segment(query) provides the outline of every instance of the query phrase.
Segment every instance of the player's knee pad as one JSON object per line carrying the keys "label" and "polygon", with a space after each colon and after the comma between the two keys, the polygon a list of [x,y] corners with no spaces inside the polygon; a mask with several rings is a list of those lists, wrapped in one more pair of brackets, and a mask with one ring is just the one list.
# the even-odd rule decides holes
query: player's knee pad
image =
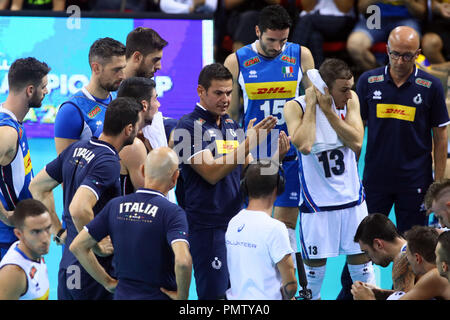
{"label": "player's knee pad", "polygon": [[296,253],[298,249],[297,244],[296,234],[295,229],[289,228],[287,228],[290,242],[291,248],[293,249],[294,253],[291,255],[293,259],[294,264],[294,268],[297,268],[296,263],[296,258],[295,253]]}
{"label": "player's knee pad", "polygon": [[375,276],[374,269],[373,265],[371,261],[367,263],[355,265],[348,264],[348,266],[349,272],[353,282],[358,281],[373,284],[375,285],[376,281],[375,280]]}
{"label": "player's knee pad", "polygon": [[308,283],[308,287],[311,291],[312,295],[312,300],[316,300],[320,299],[320,293],[326,269],[326,265],[325,265],[318,267],[311,267],[305,264],[306,265],[304,265]]}

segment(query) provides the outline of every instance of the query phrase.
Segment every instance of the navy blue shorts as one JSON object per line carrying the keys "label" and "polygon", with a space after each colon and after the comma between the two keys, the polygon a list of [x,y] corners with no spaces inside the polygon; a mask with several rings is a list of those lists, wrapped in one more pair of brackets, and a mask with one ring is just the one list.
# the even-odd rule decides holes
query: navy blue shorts
{"label": "navy blue shorts", "polygon": [[375,190],[365,187],[366,196],[366,200],[369,214],[374,213],[381,213],[388,216],[394,204],[394,208],[396,221],[396,227],[400,234],[410,229],[412,226],[417,225],[426,226],[428,223],[428,219],[424,205],[424,198],[426,190],[422,189],[421,191],[400,192],[392,193]]}
{"label": "navy blue shorts", "polygon": [[229,287],[229,278],[227,264],[225,237],[226,227],[222,228],[206,229],[190,231],[189,236],[190,251],[193,261],[194,276],[196,284],[197,294],[199,300],[215,300],[224,296],[225,292]]}
{"label": "navy blue shorts", "polygon": [[299,168],[298,158],[295,154],[295,159],[293,159],[286,161],[286,159],[282,162],[282,166],[284,171],[285,177],[285,190],[282,195],[278,196],[273,206],[282,207],[298,207],[300,198],[300,191]]}
{"label": "navy blue shorts", "polygon": [[58,274],[58,288],[57,290],[58,300],[113,300],[113,294],[109,292],[99,283],[88,274],[78,262],[67,268],[60,268]]}

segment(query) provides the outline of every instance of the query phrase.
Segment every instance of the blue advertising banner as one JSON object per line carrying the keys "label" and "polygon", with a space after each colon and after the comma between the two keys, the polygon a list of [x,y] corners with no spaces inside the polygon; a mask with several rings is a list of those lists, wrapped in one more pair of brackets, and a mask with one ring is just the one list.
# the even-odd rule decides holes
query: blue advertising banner
{"label": "blue advertising banner", "polygon": [[128,33],[138,26],[150,27],[158,32],[170,44],[163,50],[162,67],[155,75],[162,115],[178,119],[183,115],[191,111],[198,100],[196,91],[198,75],[203,66],[213,62],[213,20],[165,19],[90,17],[81,17],[77,25],[68,23],[68,17],[0,16],[0,102],[4,101],[8,94],[7,74],[10,66],[14,60],[31,56],[47,63],[51,68],[48,78],[48,93],[39,109],[31,109],[24,121],[28,137],[39,137],[54,138],[54,120],[60,104],[89,82],[91,71],[88,62],[88,54],[91,44],[99,38],[111,37],[125,44]]}

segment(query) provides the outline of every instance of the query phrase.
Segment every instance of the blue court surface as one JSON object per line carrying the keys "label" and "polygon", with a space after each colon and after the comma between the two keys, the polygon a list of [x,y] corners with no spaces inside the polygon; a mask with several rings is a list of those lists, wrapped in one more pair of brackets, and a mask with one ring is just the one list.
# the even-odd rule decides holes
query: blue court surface
{"label": "blue court surface", "polygon": [[[340,278],[342,269],[345,262],[345,256],[328,259],[325,278],[322,289],[321,294],[323,300],[335,300],[341,289]],[[55,145],[53,139],[39,138],[31,138],[29,141],[31,157],[33,165],[33,170],[35,175],[46,166],[45,165],[56,157]],[[44,257],[48,267],[50,286],[50,300],[57,300],[57,286],[59,262],[61,258],[62,251],[61,247],[59,247],[52,241],[49,253]],[[391,289],[392,285],[391,274],[392,266],[390,265],[385,268],[374,266],[378,286],[385,289]],[[55,206],[60,219],[63,208],[62,201],[62,190],[60,186],[54,190]],[[195,286],[195,281],[192,277],[189,298],[191,300],[197,300],[197,296]],[[363,161],[365,153],[365,141],[364,141],[359,170],[361,175],[364,163]],[[390,218],[395,222],[395,218],[391,211]]]}

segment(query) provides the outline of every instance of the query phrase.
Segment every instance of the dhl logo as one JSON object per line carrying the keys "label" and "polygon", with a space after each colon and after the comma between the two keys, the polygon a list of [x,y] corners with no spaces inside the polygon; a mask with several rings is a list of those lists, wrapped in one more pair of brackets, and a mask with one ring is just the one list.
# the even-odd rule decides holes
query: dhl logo
{"label": "dhl logo", "polygon": [[234,150],[239,146],[239,141],[235,140],[215,140],[217,148],[218,153],[221,154],[226,154],[233,151]]}
{"label": "dhl logo", "polygon": [[260,61],[259,57],[254,57],[249,59],[244,62],[244,67],[248,67],[253,65],[259,63]]}
{"label": "dhl logo", "polygon": [[25,157],[24,156],[24,161],[25,175],[26,175],[31,172],[32,168],[32,165],[30,156],[30,152],[28,149],[28,151]]}
{"label": "dhl logo", "polygon": [[285,55],[284,54],[281,58],[282,61],[287,62],[291,64],[295,64],[296,62],[296,58]]}
{"label": "dhl logo", "polygon": [[408,106],[391,104],[377,104],[377,118],[393,118],[401,120],[409,121],[413,122],[415,120],[415,116],[416,108]]}
{"label": "dhl logo", "polygon": [[253,100],[274,99],[284,99],[291,98],[295,97],[297,85],[297,81],[283,81],[279,82],[253,83],[245,83],[245,88],[249,99]]}

